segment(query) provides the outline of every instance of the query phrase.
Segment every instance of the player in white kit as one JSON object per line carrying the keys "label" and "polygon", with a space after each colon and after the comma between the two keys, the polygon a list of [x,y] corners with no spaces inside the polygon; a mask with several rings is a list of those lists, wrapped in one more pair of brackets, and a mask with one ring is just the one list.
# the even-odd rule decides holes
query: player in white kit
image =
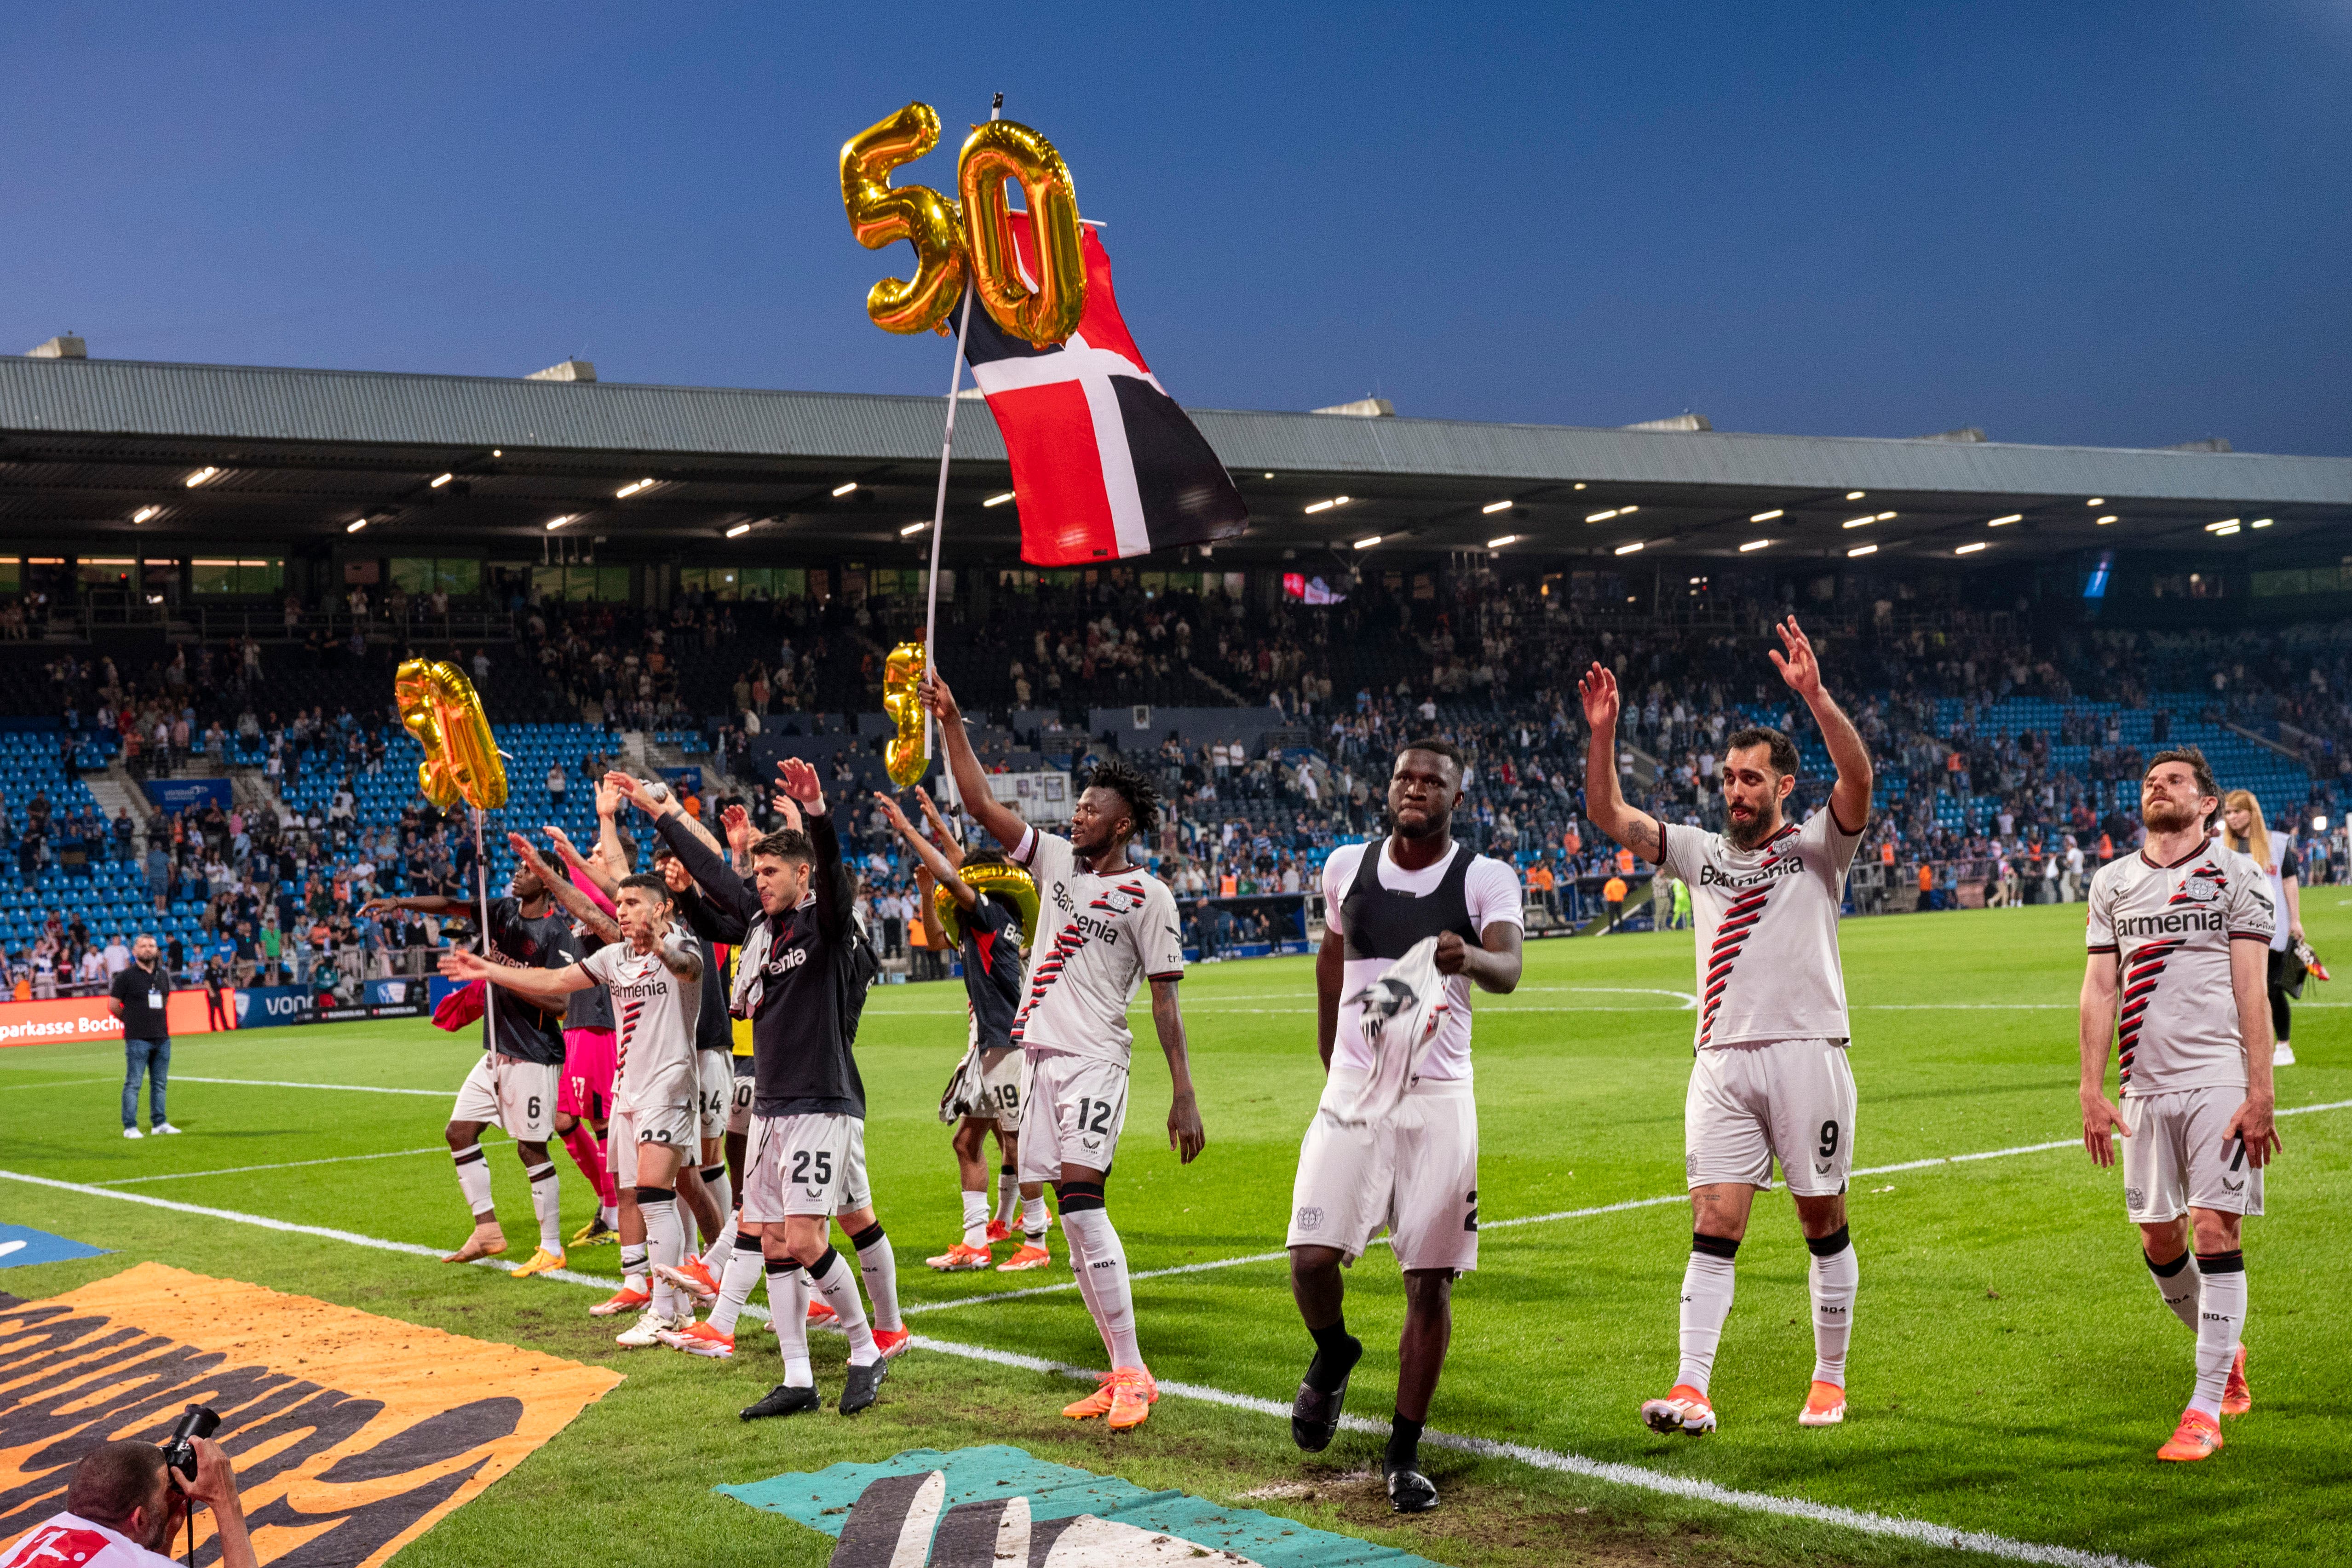
{"label": "player in white kit", "polygon": [[[2145,1259],[2167,1305],[2196,1336],[2196,1388],[2172,1437],[2157,1452],[2163,1461],[2199,1461],[2223,1446],[2219,1418],[2251,1409],[2242,1339],[2248,1299],[2241,1236],[2243,1217],[2262,1214],[2263,1168],[2281,1146],[2275,1129],[2265,967],[2277,917],[2263,866],[2207,837],[2209,821],[2221,807],[2218,787],[2202,754],[2192,748],[2158,752],[2143,776],[2144,848],[2113,862],[2094,876],[2088,899],[2086,973],[2080,1003],[2081,1097],[2085,1148],[2102,1168],[2116,1161],[2111,1133],[2121,1133],[2126,1214],[2141,1228]],[[2111,1040],[2118,1055],[2120,1109],[2103,1092]]]}
{"label": "player in white kit", "polygon": [[1586,813],[1605,833],[1690,887],[1696,921],[1697,999],[1694,1069],[1685,1101],[1685,1172],[1694,1207],[1694,1239],[1681,1293],[1680,1373],[1666,1397],[1644,1403],[1641,1416],[1654,1431],[1698,1435],[1717,1428],[1707,1385],[1734,1292],[1734,1262],[1757,1191],[1769,1191],[1777,1157],[1808,1246],[1816,1360],[1800,1425],[1834,1426],[1845,1417],[1845,1364],[1859,1272],[1843,1204],[1854,1138],[1855,1088],[1847,1060],[1849,1032],[1837,929],[1846,873],[1867,821],[1874,769],[1858,733],[1824,687],[1812,648],[1792,616],[1776,628],[1784,648],[1768,656],[1818,723],[1837,775],[1827,803],[1800,826],[1782,821],[1800,760],[1795,744],[1777,730],[1751,727],[1727,737],[1720,772],[1727,825],[1721,833],[1661,823],[1622,801],[1613,749],[1620,699],[1614,674],[1596,662],[1580,684],[1591,733]]}
{"label": "player in white kit", "polygon": [[1036,948],[1011,1036],[1025,1051],[1031,1082],[1018,1149],[1019,1180],[1055,1184],[1075,1275],[1108,1354],[1111,1368],[1094,1395],[1064,1408],[1076,1420],[1103,1415],[1113,1430],[1140,1426],[1157,1392],[1138,1344],[1125,1251],[1105,1206],[1105,1189],[1126,1115],[1132,1039],[1125,1015],[1143,981],[1150,980],[1153,1023],[1171,1072],[1172,1095],[1167,1124],[1171,1145],[1188,1165],[1204,1145],[1177,995],[1183,962],[1174,897],[1130,852],[1130,841],[1156,831],[1158,793],[1138,770],[1115,759],[1097,764],[1073,809],[1069,838],[1036,831],[992,797],[951,693],[934,669],[923,676],[923,700],[940,723],[949,761],[966,810],[1034,875],[1042,899]]}
{"label": "player in white kit", "polygon": [[[581,962],[557,970],[519,970],[491,966],[475,955],[452,950],[440,959],[441,973],[460,982],[484,978],[561,1015],[564,997],[593,985],[605,985],[611,995],[615,1023],[616,1074],[608,1143],[616,1186],[635,1190],[635,1222],[625,1209],[620,1247],[625,1275],[646,1278],[650,1265],[678,1266],[684,1258],[684,1233],[676,1201],[678,1172],[698,1147],[696,1026],[705,961],[700,945],[675,923],[675,900],[660,876],[636,873],[620,881],[614,918],[624,940],[607,944]],[[693,1318],[688,1300],[664,1278],[654,1274],[649,1303],[635,1325],[615,1337],[617,1344],[635,1349],[656,1344],[659,1332],[682,1328]]]}
{"label": "player in white kit", "polygon": [[1344,1327],[1342,1268],[1361,1256],[1378,1231],[1388,1228],[1406,1290],[1398,1392],[1381,1469],[1394,1511],[1421,1513],[1437,1506],[1437,1490],[1418,1467],[1417,1446],[1450,1342],[1452,1283],[1477,1265],[1477,1123],[1470,1059],[1472,985],[1497,994],[1515,990],[1522,970],[1523,915],[1517,872],[1451,839],[1451,814],[1461,800],[1464,759],[1453,743],[1435,737],[1408,743],[1395,757],[1388,789],[1391,837],[1334,851],[1323,868],[1327,932],[1318,956],[1318,1046],[1328,1082],[1302,1143],[1287,1235],[1294,1296],[1317,1349],[1294,1401],[1293,1440],[1310,1453],[1326,1448],[1340,1426],[1347,1382],[1363,1347]]}

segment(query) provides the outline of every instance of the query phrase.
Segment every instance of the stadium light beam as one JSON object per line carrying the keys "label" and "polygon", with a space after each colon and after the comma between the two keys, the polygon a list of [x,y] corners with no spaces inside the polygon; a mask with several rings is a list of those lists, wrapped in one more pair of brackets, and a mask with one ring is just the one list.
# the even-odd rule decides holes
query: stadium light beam
{"label": "stadium light beam", "polygon": [[2241,522],[2241,518],[2233,517],[2218,521],[2205,525],[2205,531],[2211,533],[2218,533],[2227,530],[2234,531]]}
{"label": "stadium light beam", "polygon": [[1377,546],[1382,541],[1382,536],[1375,535],[1354,540],[1352,548],[1357,550],[1364,550]]}
{"label": "stadium light beam", "polygon": [[1784,510],[1776,508],[1752,515],[1748,519],[1751,523],[1762,523],[1778,519],[1784,515]]}
{"label": "stadium light beam", "polygon": [[555,531],[576,520],[577,515],[563,515],[551,519],[545,525],[546,531]]}
{"label": "stadium light beam", "polygon": [[1645,541],[1636,540],[1616,547],[1612,554],[1621,557],[1639,552],[1644,549]]}
{"label": "stadium light beam", "polygon": [[222,470],[215,466],[206,465],[187,476],[184,482],[184,486],[189,488],[200,487],[220,476]]}
{"label": "stadium light beam", "polygon": [[2096,526],[2102,527],[2116,523],[2119,520],[2118,516],[2110,514],[2100,517],[2096,520]]}
{"label": "stadium light beam", "polygon": [[831,495],[835,498],[845,497],[853,493],[859,487],[856,482],[853,481],[843,484],[833,488]]}
{"label": "stadium light beam", "polygon": [[1772,541],[1768,538],[1759,538],[1743,543],[1738,548],[1739,553],[1749,553],[1768,548]]}
{"label": "stadium light beam", "polygon": [[1486,546],[1489,550],[1497,549],[1516,542],[1519,536],[1513,534],[1507,534],[1488,540]]}
{"label": "stadium light beam", "polygon": [[1015,492],[1007,491],[986,498],[982,504],[984,507],[994,507],[1015,499]]}
{"label": "stadium light beam", "polygon": [[1481,507],[1482,514],[1490,515],[1507,510],[1514,504],[1509,498],[1492,502]]}
{"label": "stadium light beam", "polygon": [[2085,505],[2094,508],[2105,505],[2105,497],[2092,497],[2086,501]]}
{"label": "stadium light beam", "polygon": [[432,479],[429,483],[429,487],[436,488],[443,487],[452,482],[455,477],[454,472],[446,472]]}
{"label": "stadium light beam", "polygon": [[1310,504],[1304,508],[1306,514],[1314,515],[1349,505],[1351,498],[1344,495],[1333,498]]}
{"label": "stadium light beam", "polygon": [[1989,542],[1980,540],[1963,544],[1957,547],[1954,552],[1957,555],[1966,555],[1982,551],[1989,548]]}
{"label": "stadium light beam", "polygon": [[1987,526],[1990,528],[1996,528],[2011,525],[2022,521],[2022,515],[2013,513],[1990,519]]}
{"label": "stadium light beam", "polygon": [[1845,530],[1871,525],[1881,519],[1875,515],[1853,517],[1846,520],[1841,525]]}
{"label": "stadium light beam", "polygon": [[616,493],[616,498],[625,498],[648,489],[656,483],[652,477],[646,477],[623,486]]}
{"label": "stadium light beam", "polygon": [[899,538],[908,538],[931,526],[928,520],[917,520],[905,525],[899,531]]}
{"label": "stadium light beam", "polygon": [[1589,524],[1599,523],[1612,519],[1620,515],[1620,508],[1612,508],[1588,515],[1583,520]]}
{"label": "stadium light beam", "polygon": [[160,514],[162,507],[152,504],[138,508],[132,515],[131,519],[134,525],[142,524]]}
{"label": "stadium light beam", "polygon": [[2252,520],[2249,526],[2254,528],[2263,528],[2273,526],[2273,519],[2266,517]]}
{"label": "stadium light beam", "polygon": [[1864,498],[1866,492],[1860,489],[1846,492],[1844,498],[1849,501]]}
{"label": "stadium light beam", "polygon": [[1874,554],[1879,547],[1874,543],[1856,547],[1848,550],[1847,555],[1849,559],[1855,559]]}

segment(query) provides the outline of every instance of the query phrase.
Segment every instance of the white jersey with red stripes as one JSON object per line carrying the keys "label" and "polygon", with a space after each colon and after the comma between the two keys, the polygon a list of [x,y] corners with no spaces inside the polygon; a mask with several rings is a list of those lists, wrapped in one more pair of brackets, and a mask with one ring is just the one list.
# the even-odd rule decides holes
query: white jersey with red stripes
{"label": "white jersey with red stripes", "polygon": [[1860,839],[1836,823],[1833,810],[1824,806],[1800,826],[1787,825],[1754,849],[1740,850],[1721,833],[1662,823],[1662,873],[1681,879],[1690,889],[1696,929],[1697,1011],[1694,1043],[1700,1049],[1738,1042],[1797,1039],[1845,1040],[1850,1035],[1837,932],[1845,878]]}
{"label": "white jersey with red stripes", "polygon": [[0,1568],[172,1568],[174,1560],[140,1546],[118,1531],[63,1511],[34,1528],[5,1552],[0,1552]]}
{"label": "white jersey with red stripes", "polygon": [[1012,1040],[1030,1051],[1050,1051],[1128,1063],[1133,1044],[1126,1013],[1144,980],[1181,979],[1183,959],[1177,909],[1168,887],[1139,865],[1102,876],[1079,869],[1069,840],[1031,828],[1012,854],[1034,873],[1042,898],[1039,931],[1028,977],[1028,986],[1012,1027]]}
{"label": "white jersey with red stripes", "polygon": [[2118,966],[2118,1049],[2122,1092],[2137,1096],[2201,1087],[2243,1088],[2248,1079],[2230,959],[2233,943],[2249,940],[2267,950],[2275,929],[2276,915],[2264,870],[2249,857],[2209,840],[2179,862],[2158,866],[2142,850],[2111,862],[2094,876],[2087,903],[2086,946],[2090,954],[2116,954]]}
{"label": "white jersey with red stripes", "polygon": [[693,1080],[697,1018],[701,997],[700,981],[688,982],[673,974],[656,952],[637,954],[626,941],[607,944],[583,961],[580,967],[609,990],[614,1023],[615,1103],[633,1112],[649,1112],[675,1103],[679,1082]]}

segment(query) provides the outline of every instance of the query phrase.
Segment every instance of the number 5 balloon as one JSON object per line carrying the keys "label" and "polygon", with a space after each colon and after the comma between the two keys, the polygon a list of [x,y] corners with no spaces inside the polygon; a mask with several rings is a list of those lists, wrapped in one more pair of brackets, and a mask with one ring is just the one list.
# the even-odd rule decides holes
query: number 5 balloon
{"label": "number 5 balloon", "polygon": [[844,201],[855,237],[866,247],[878,249],[903,238],[914,245],[919,263],[913,279],[885,278],[873,286],[866,301],[870,318],[884,330],[910,334],[929,328],[945,331],[945,321],[961,293],[967,272],[962,218],[954,203],[922,185],[893,188],[887,182],[890,170],[923,156],[939,142],[940,122],[935,110],[918,101],[845,141],[839,156]]}
{"label": "number 5 balloon", "polygon": [[[960,152],[959,183],[976,287],[988,313],[1007,331],[1040,347],[1061,343],[1076,329],[1083,314],[1087,283],[1074,183],[1065,162],[1047,139],[1026,126],[1002,119],[976,126]],[[1024,193],[1034,244],[1034,287],[1024,283],[1003,186],[1008,178],[1019,181]]]}

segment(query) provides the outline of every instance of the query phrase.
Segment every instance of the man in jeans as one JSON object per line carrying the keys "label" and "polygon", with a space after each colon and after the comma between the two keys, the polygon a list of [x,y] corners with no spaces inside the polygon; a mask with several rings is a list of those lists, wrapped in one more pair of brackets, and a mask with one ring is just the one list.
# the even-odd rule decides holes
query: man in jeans
{"label": "man in jeans", "polygon": [[122,1024],[126,1053],[126,1075],[122,1094],[122,1117],[125,1138],[140,1139],[136,1112],[141,1078],[146,1075],[150,1087],[150,1123],[154,1134],[175,1134],[180,1131],[166,1119],[165,1103],[171,1047],[166,1019],[167,999],[172,987],[171,975],[160,965],[157,944],[152,934],[141,933],[133,943],[133,963],[114,977],[108,1010]]}

